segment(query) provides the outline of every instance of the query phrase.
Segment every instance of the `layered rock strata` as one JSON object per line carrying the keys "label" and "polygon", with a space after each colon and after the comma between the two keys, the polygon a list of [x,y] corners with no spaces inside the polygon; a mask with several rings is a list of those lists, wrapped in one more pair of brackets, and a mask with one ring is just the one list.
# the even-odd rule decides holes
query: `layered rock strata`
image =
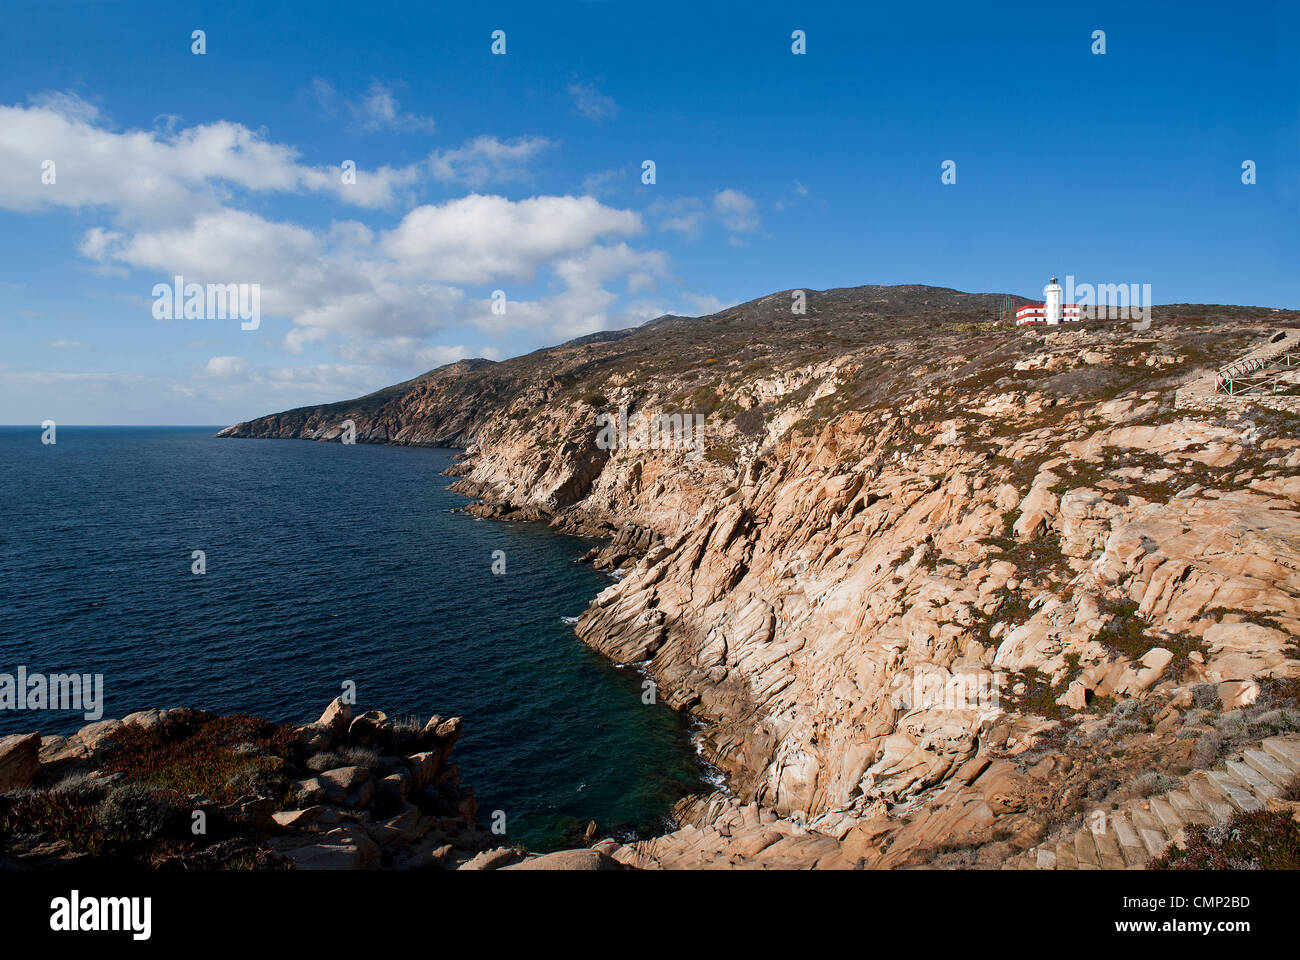
{"label": "layered rock strata", "polygon": [[[1150,751],[1147,772],[1096,752],[1088,727],[1132,708],[1178,746],[1231,711],[1274,703],[1273,733],[1290,730],[1300,669],[1300,443],[1286,411],[1176,408],[1176,391],[1271,336],[1295,315],[1199,307],[1161,309],[1146,332],[1106,323],[1034,331],[979,323],[881,324],[812,316],[822,347],[767,339],[763,355],[729,315],[660,329],[690,344],[667,366],[631,349],[629,339],[567,347],[554,376],[522,386],[477,422],[452,475],[477,516],[546,521],[559,529],[613,538],[595,557],[623,576],[596,598],[577,624],[578,637],[619,663],[639,665],[656,682],[662,700],[707,720],[705,752],[728,776],[728,803],[696,806],[684,831],[773,816],[797,848],[816,864],[908,865],[952,847],[1026,849],[1093,799],[1079,792],[1102,771],[1182,776],[1195,761],[1186,750]],[[705,434],[676,449],[607,448],[598,442],[597,415],[611,410],[631,420],[705,411]],[[672,861],[646,847],[624,857],[648,864]],[[839,858],[812,851],[828,836],[842,849]],[[924,821],[928,836],[897,845]],[[261,426],[239,425],[233,435],[260,435]],[[966,810],[938,820],[917,811]],[[1046,767],[1039,754],[1049,742],[1057,753]],[[771,304],[747,306],[761,319]]]}

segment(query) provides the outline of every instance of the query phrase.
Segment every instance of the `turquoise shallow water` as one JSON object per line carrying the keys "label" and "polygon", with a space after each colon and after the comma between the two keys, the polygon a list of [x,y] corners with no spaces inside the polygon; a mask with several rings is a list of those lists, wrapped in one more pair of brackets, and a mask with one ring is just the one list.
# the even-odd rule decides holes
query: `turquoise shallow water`
{"label": "turquoise shallow water", "polygon": [[[674,799],[701,787],[702,774],[683,718],[664,707],[642,705],[639,675],[615,668],[579,643],[562,617],[578,615],[609,579],[574,560],[591,542],[555,534],[542,526],[483,521],[450,511],[467,501],[445,490],[453,451],[290,441],[216,440],[210,428],[60,428],[55,446],[42,445],[37,427],[0,427],[0,673],[31,670],[104,674],[105,716],[119,717],[140,708],[184,704],[220,711],[247,711],[286,723],[313,720],[346,680],[356,681],[359,705],[397,715],[462,714],[467,726],[453,756],[478,798],[481,819],[505,810],[510,838],[540,849],[559,843],[565,830],[594,818],[607,832],[657,830]],[[86,722],[78,712],[0,712],[0,733],[39,729],[44,733],[67,733]],[[206,574],[191,574],[193,550],[206,552]],[[505,552],[506,574],[492,574],[492,554]]]}

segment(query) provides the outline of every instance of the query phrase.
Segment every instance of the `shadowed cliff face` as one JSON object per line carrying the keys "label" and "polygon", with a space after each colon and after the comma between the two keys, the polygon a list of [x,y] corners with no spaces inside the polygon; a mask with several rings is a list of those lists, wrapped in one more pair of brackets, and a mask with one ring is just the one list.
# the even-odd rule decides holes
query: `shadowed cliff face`
{"label": "shadowed cliff face", "polygon": [[[620,534],[603,558],[627,574],[597,597],[576,627],[579,637],[617,662],[642,664],[667,702],[711,720],[704,742],[738,796],[844,838],[856,823],[879,820],[942,789],[984,790],[979,771],[1010,757],[1108,704],[1131,699],[1161,705],[1181,704],[1195,684],[1215,684],[1225,706],[1259,682],[1300,677],[1294,638],[1300,635],[1300,448],[1293,416],[1275,411],[1175,410],[1174,389],[1297,320],[1295,312],[1204,306],[1159,307],[1146,331],[1119,321],[1027,329],[981,321],[1003,298],[921,287],[868,287],[809,294],[807,315],[791,314],[789,291],[700,319],[665,318],[632,331],[601,335],[497,364],[464,362],[358,401],[295,411],[228,428],[222,435],[334,438],[341,418],[354,419],[358,441],[464,444],[454,489],[481,500],[469,509],[482,516],[543,520],[575,533]],[[1006,800],[1001,779],[970,835],[1034,837],[1049,815]],[[704,433],[687,444],[638,444],[638,426],[673,414],[703,415]],[[596,417],[625,409],[630,442],[607,450]]]}
{"label": "shadowed cliff face", "polygon": [[434,446],[460,446],[473,435],[493,409],[489,403],[476,402],[499,388],[492,361],[480,359],[455,362],[408,381],[350,401],[295,409],[227,427],[216,435],[221,437],[340,440],[348,420],[353,423],[356,441]]}

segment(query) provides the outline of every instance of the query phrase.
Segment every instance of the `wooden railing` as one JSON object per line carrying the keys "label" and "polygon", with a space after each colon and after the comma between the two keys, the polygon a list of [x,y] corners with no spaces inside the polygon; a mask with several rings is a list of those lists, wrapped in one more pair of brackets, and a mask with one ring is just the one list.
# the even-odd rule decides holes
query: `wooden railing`
{"label": "wooden railing", "polygon": [[1300,339],[1287,333],[1282,338],[1276,337],[1253,353],[1223,367],[1215,374],[1214,391],[1232,396],[1269,391],[1274,393],[1287,382],[1281,379],[1293,366],[1300,366]]}

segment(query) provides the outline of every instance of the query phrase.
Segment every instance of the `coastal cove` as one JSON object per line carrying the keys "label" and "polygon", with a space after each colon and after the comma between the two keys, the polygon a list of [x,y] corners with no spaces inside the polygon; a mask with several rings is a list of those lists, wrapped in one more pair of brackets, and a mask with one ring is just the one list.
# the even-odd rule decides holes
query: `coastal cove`
{"label": "coastal cove", "polygon": [[[454,450],[372,444],[220,443],[209,428],[61,427],[56,445],[43,445],[35,428],[0,428],[0,487],[13,519],[0,535],[0,598],[9,614],[0,624],[0,672],[103,674],[104,716],[179,704],[224,712],[246,712],[294,724],[353,680],[361,702],[396,717],[437,712],[466,718],[456,755],[466,787],[475,790],[482,822],[504,810],[509,839],[539,851],[561,846],[592,819],[606,837],[660,832],[676,799],[705,788],[686,717],[661,704],[644,705],[637,671],[620,669],[575,639],[571,623],[611,578],[575,561],[594,541],[555,533],[539,524],[489,523],[459,511],[466,499],[445,489]],[[67,734],[85,723],[80,711],[0,712],[0,733]],[[505,574],[493,574],[494,551],[504,552]],[[193,551],[204,553],[204,573],[193,573]]]}

